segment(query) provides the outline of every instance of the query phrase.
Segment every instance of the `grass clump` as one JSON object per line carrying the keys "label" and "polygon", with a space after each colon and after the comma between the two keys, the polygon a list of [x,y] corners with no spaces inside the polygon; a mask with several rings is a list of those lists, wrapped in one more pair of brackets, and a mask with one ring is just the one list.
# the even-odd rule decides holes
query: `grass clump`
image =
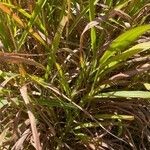
{"label": "grass clump", "polygon": [[0,149],[10,149],[14,150],[18,149],[55,150],[85,150],[142,149],[149,149],[149,123],[150,107],[149,103],[150,95],[150,76],[149,72],[150,68],[149,57],[150,44],[149,37],[150,32],[149,17],[149,2],[143,0],[139,1],[123,0],[118,1],[106,0],[99,1],[97,0],[76,1],[66,0],[61,1],[57,0],[39,0],[35,1],[31,0],[27,2],[23,1],[2,1],[0,3],[0,74],[0,110],[1,114],[0,119]]}

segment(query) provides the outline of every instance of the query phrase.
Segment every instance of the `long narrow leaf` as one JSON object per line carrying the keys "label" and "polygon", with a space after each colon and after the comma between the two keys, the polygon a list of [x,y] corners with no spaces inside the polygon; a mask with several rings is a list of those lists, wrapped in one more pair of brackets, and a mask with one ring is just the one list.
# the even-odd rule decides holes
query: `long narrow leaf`
{"label": "long narrow leaf", "polygon": [[145,43],[141,43],[136,45],[122,53],[115,56],[109,59],[105,64],[105,65],[107,69],[112,67],[121,62],[126,60],[126,59],[130,58],[134,55],[142,51],[150,50],[150,42],[143,42]]}
{"label": "long narrow leaf", "polygon": [[[94,0],[89,0],[89,15],[90,21],[93,21],[95,18],[95,11]],[[91,30],[91,45],[94,55],[95,55],[96,41],[96,31],[95,27],[92,27]]]}
{"label": "long narrow leaf", "polygon": [[40,11],[43,7],[45,4],[47,0],[38,0],[38,2],[37,2],[34,10],[31,16],[30,20],[27,25],[26,28],[26,29],[23,33],[19,42],[19,47],[20,49],[23,44],[29,32],[37,17],[40,12]]}
{"label": "long narrow leaf", "polygon": [[25,103],[28,110],[28,115],[30,120],[31,126],[33,137],[35,144],[35,146],[36,150],[41,150],[42,149],[41,146],[39,137],[38,132],[36,126],[36,122],[35,117],[32,111],[32,109],[29,98],[27,91],[27,87],[25,84],[24,86],[20,88],[20,92],[23,99]]}
{"label": "long narrow leaf", "polygon": [[142,26],[141,26],[131,29],[128,31],[127,31],[114,40],[110,46],[109,49],[107,49],[103,56],[102,56],[100,60],[100,64],[102,64],[107,61],[107,60],[117,52],[119,51],[123,51],[126,48],[133,42],[141,35],[147,31],[150,30],[150,25],[144,25]]}
{"label": "long narrow leaf", "polygon": [[94,96],[94,98],[120,98],[118,97],[127,98],[137,98],[150,99],[150,92],[148,91],[112,91],[114,92],[110,92],[102,93],[98,95]]}

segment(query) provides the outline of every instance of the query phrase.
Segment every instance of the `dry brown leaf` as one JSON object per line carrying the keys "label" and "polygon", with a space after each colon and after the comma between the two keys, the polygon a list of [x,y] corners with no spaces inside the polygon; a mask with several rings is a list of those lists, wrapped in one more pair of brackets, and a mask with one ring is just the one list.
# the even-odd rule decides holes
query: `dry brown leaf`
{"label": "dry brown leaf", "polygon": [[33,134],[33,138],[35,145],[36,150],[41,150],[42,149],[41,146],[39,137],[38,132],[36,126],[36,121],[33,113],[32,112],[32,108],[30,103],[29,98],[27,91],[27,85],[25,85],[20,88],[21,95],[26,105],[28,114],[30,120],[32,133]]}
{"label": "dry brown leaf", "polygon": [[0,53],[0,62],[4,62],[17,64],[24,63],[26,64],[35,66],[44,70],[45,70],[45,67],[39,63],[31,59],[19,56],[19,54],[15,53],[17,54],[13,53]]}
{"label": "dry brown leaf", "polygon": [[111,80],[115,81],[113,80],[118,80],[123,78],[127,78],[133,76],[142,72],[144,72],[150,70],[150,63],[145,63],[147,64],[143,64],[143,65],[139,67],[134,70],[123,72],[125,73],[120,73],[111,77],[109,80],[113,81]]}
{"label": "dry brown leaf", "polygon": [[0,145],[1,147],[5,139],[8,129],[9,131],[9,126],[8,128],[4,129],[0,135]]}
{"label": "dry brown leaf", "polygon": [[11,150],[23,150],[23,144],[30,132],[30,129],[27,129],[18,140],[12,148]]}

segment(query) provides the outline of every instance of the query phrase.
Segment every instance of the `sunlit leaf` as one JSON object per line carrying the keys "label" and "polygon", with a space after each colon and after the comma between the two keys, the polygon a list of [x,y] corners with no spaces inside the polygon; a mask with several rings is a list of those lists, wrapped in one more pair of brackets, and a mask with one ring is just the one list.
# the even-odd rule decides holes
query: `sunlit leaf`
{"label": "sunlit leaf", "polygon": [[150,42],[143,42],[145,43],[141,43],[134,46],[120,54],[117,55],[109,59],[104,65],[106,65],[106,67],[107,69],[112,67],[121,62],[127,59],[132,57],[134,55],[138,53],[143,51],[150,50]]}
{"label": "sunlit leaf", "polygon": [[96,98],[120,98],[118,97],[127,98],[136,98],[149,99],[150,97],[150,92],[146,91],[113,91],[111,92],[101,93],[93,97]]}
{"label": "sunlit leaf", "polygon": [[150,83],[144,83],[145,88],[150,91]]}
{"label": "sunlit leaf", "polygon": [[4,106],[8,104],[8,101],[5,99],[1,99],[0,97],[0,109]]}
{"label": "sunlit leaf", "polygon": [[5,128],[7,129],[4,129],[0,135],[0,145],[1,147],[5,139],[7,132],[9,129],[9,127]]}
{"label": "sunlit leaf", "polygon": [[134,120],[134,116],[130,115],[121,115],[117,114],[119,115],[111,114],[97,114],[95,117],[99,119],[115,119],[126,120],[130,120],[128,121]]}
{"label": "sunlit leaf", "polygon": [[144,26],[140,26],[129,30],[122,34],[112,42],[109,48],[110,49],[107,49],[103,56],[102,56],[100,60],[100,64],[103,64],[105,62],[112,56],[117,52],[122,51],[135,41],[138,37],[147,31],[150,30],[150,25],[142,25]]}

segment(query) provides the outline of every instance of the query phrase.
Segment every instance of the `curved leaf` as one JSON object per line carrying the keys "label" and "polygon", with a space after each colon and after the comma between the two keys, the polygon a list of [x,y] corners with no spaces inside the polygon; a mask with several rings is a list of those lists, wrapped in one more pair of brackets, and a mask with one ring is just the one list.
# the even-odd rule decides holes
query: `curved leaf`
{"label": "curved leaf", "polygon": [[136,45],[122,53],[115,56],[111,58],[105,63],[107,68],[110,68],[121,62],[126,60],[126,59],[130,58],[134,55],[142,51],[144,51],[150,49],[150,42],[143,42],[145,43],[141,43]]}
{"label": "curved leaf", "polygon": [[106,51],[103,56],[102,56],[100,60],[100,64],[103,64],[105,62],[112,56],[117,52],[119,51],[123,51],[126,48],[133,42],[141,35],[147,31],[150,30],[150,25],[145,25],[141,26],[131,29],[128,31],[127,31],[119,36],[119,37],[114,40],[110,46]]}

